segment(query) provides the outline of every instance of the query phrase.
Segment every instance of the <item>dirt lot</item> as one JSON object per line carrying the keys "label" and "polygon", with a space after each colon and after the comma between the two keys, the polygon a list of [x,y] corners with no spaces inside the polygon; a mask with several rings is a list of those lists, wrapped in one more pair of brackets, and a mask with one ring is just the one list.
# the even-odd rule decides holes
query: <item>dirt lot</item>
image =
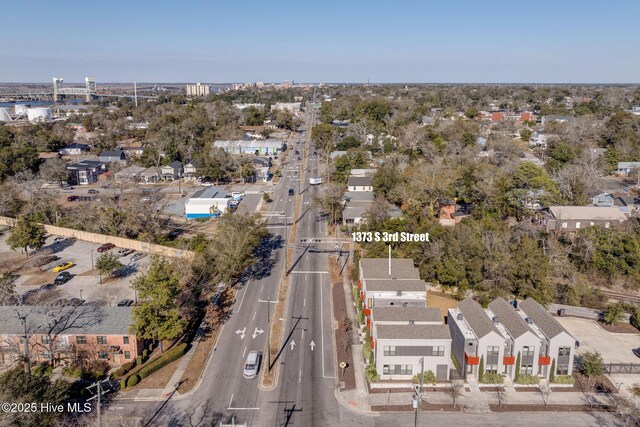
{"label": "dirt lot", "polygon": [[457,307],[458,301],[452,297],[448,295],[439,292],[431,291],[427,291],[427,306],[434,308],[439,308],[441,312],[442,318],[447,317],[448,309]]}

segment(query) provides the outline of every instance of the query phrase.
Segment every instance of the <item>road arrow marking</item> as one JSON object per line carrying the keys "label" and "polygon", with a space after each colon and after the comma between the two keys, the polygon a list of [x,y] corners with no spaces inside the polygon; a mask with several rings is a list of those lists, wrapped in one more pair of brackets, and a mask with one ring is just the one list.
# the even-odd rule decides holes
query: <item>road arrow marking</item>
{"label": "road arrow marking", "polygon": [[246,329],[246,327],[241,330],[238,330],[234,332],[239,335],[242,341],[243,338],[244,340]]}
{"label": "road arrow marking", "polygon": [[294,349],[295,345],[295,341],[292,341],[290,345],[292,351]]}
{"label": "road arrow marking", "polygon": [[258,335],[263,333],[264,331],[262,329],[258,329],[256,326],[254,333],[252,334],[252,338],[255,339]]}
{"label": "road arrow marking", "polygon": [[310,343],[311,351],[314,351],[314,349],[316,345],[313,340]]}

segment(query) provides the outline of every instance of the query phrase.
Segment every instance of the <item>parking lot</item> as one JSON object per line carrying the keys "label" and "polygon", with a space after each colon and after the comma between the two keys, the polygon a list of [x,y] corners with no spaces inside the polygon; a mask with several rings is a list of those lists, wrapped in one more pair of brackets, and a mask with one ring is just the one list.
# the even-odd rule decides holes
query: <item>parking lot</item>
{"label": "parking lot", "polygon": [[[640,347],[640,334],[626,333],[612,333],[605,330],[598,325],[594,320],[570,317],[558,317],[557,320],[566,328],[574,334],[575,338],[581,343],[576,353],[581,354],[588,352],[598,351],[602,356],[604,363],[627,363],[640,364],[640,359],[633,354],[632,349]],[[624,374],[609,375],[611,380],[626,396],[631,397],[627,389],[635,383],[640,382],[640,375]]]}
{"label": "parking lot", "polygon": [[[131,287],[131,281],[137,273],[146,269],[149,262],[148,255],[135,262],[130,261],[134,254],[130,254],[118,259],[125,267],[120,270],[122,278],[109,279],[103,275],[104,284],[100,284],[100,276],[98,272],[92,269],[92,265],[101,253],[96,252],[100,245],[76,240],[65,240],[59,243],[53,243],[54,236],[50,236],[42,250],[31,255],[29,260],[19,251],[12,251],[6,244],[8,232],[0,236],[0,259],[14,261],[14,265],[5,263],[4,267],[12,270],[26,262],[24,266],[12,272],[18,276],[15,282],[16,286],[16,293],[23,296],[28,302],[45,303],[53,303],[57,300],[75,298],[82,300],[88,303],[93,302],[106,305],[115,305],[122,299],[136,299],[135,291]],[[72,276],[70,280],[63,284],[56,286],[46,286],[53,283],[58,273],[52,271],[53,267],[64,262],[73,262],[73,266],[67,270]],[[33,263],[46,256],[54,256],[59,258],[38,267]],[[116,252],[117,248],[110,250]]]}

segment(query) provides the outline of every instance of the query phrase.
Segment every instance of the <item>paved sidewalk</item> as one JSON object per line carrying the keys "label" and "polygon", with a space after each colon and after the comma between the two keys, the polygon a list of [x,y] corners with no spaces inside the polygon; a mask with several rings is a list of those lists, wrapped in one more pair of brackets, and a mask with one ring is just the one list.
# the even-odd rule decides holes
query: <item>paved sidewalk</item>
{"label": "paved sidewalk", "polygon": [[177,389],[186,370],[204,334],[206,327],[204,319],[200,325],[191,343],[191,347],[186,354],[182,356],[181,360],[178,366],[162,392],[162,397],[166,398]]}
{"label": "paved sidewalk", "polygon": [[[366,413],[370,412],[370,408],[368,400],[368,389],[364,375],[365,367],[362,351],[362,345],[359,340],[358,335],[358,329],[355,328],[351,331],[354,344],[351,347],[353,359],[353,367],[355,375],[356,388],[352,390],[344,391],[337,390],[336,395],[342,402],[357,412],[362,412]],[[343,281],[343,288],[345,296],[347,314],[350,319],[356,319],[355,309],[352,302],[352,295],[351,286],[346,272],[342,275]]]}

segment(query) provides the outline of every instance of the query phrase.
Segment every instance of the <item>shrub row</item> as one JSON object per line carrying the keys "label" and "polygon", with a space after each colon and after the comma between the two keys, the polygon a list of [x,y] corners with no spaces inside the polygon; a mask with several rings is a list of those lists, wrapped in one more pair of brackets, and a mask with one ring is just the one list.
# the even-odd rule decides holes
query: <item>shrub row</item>
{"label": "shrub row", "polygon": [[136,361],[131,361],[133,362],[129,362],[125,363],[112,374],[116,377],[121,377],[128,373],[132,369],[136,366]]}
{"label": "shrub row", "polygon": [[501,384],[505,381],[504,380],[503,376],[500,375],[495,373],[489,372],[485,372],[480,382],[486,384]]}
{"label": "shrub row", "polygon": [[573,384],[574,382],[574,377],[571,375],[558,375],[554,377],[553,383],[560,384]]}
{"label": "shrub row", "polygon": [[517,384],[526,385],[531,385],[538,384],[540,380],[540,378],[536,376],[532,375],[520,375],[518,379],[516,381]]}
{"label": "shrub row", "polygon": [[145,365],[138,371],[127,378],[125,382],[127,387],[131,387],[137,384],[142,379],[147,377],[165,366],[181,357],[187,351],[187,343],[181,343],[166,352],[157,358]]}

